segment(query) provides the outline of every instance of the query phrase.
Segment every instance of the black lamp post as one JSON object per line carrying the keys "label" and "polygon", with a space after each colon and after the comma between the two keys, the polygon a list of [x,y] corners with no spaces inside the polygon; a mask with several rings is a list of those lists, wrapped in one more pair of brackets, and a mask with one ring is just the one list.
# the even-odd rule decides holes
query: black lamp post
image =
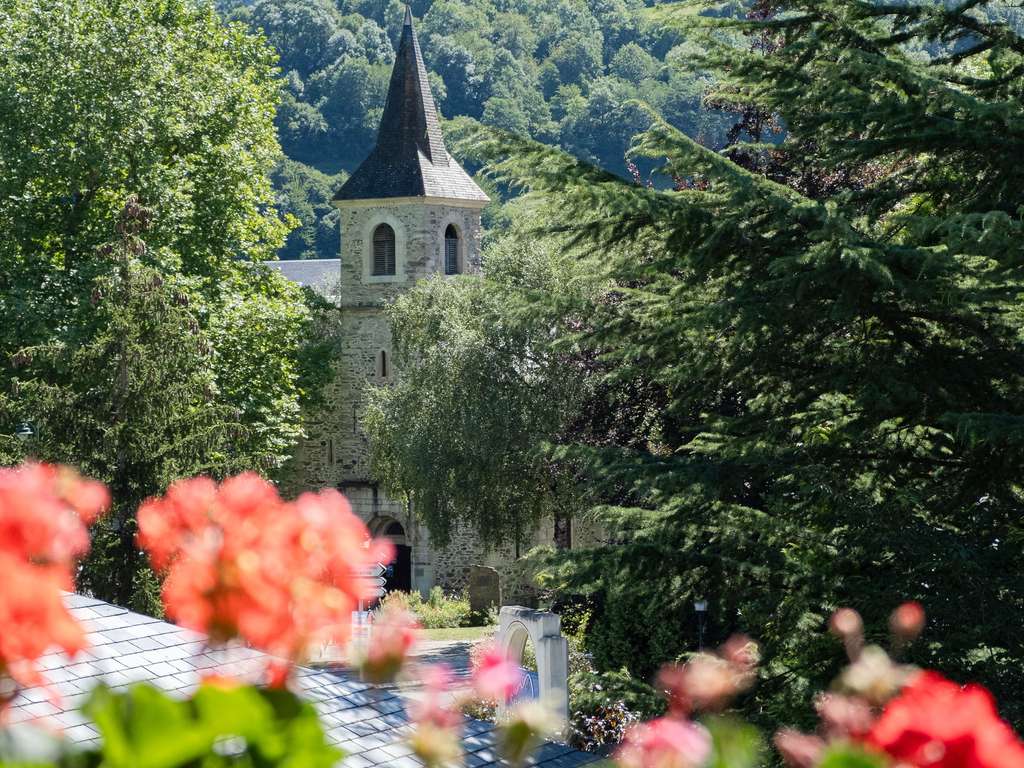
{"label": "black lamp post", "polygon": [[699,652],[703,652],[704,646],[704,635],[706,623],[706,616],[708,608],[708,602],[704,599],[699,599],[694,601],[694,608],[698,618],[698,639],[699,637],[698,648]]}

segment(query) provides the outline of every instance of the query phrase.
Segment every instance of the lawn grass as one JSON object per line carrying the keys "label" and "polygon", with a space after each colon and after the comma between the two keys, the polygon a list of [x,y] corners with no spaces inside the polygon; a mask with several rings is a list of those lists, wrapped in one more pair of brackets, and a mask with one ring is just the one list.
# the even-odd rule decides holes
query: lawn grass
{"label": "lawn grass", "polygon": [[428,629],[423,630],[423,639],[426,641],[460,641],[471,642],[482,639],[496,632],[497,626],[487,626],[485,627],[472,627],[450,628]]}

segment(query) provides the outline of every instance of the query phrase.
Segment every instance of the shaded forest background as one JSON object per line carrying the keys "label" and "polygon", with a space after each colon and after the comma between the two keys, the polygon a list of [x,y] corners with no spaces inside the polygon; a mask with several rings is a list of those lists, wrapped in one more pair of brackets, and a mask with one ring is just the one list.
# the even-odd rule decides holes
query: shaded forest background
{"label": "shaded forest background", "polygon": [[[709,146],[721,145],[732,121],[702,107],[708,77],[685,66],[688,42],[677,33],[644,23],[645,0],[415,0],[411,4],[438,106],[446,120],[467,117],[560,147],[581,158],[620,173],[628,172],[624,157],[631,138],[650,124],[637,99],[649,104],[673,124]],[[392,0],[219,0],[219,9],[228,18],[261,30],[280,54],[285,87],[276,123],[286,158],[275,171],[274,182],[282,212],[293,214],[300,222],[280,253],[282,259],[338,257],[337,216],[328,202],[336,189],[373,147],[404,12],[404,3]]]}
{"label": "shaded forest background", "polygon": [[[704,102],[710,75],[692,68],[693,44],[679,31],[646,22],[644,10],[660,3],[656,0],[412,0],[411,4],[437,104],[446,120],[468,117],[561,148],[582,159],[623,175],[630,172],[624,157],[632,137],[650,126],[649,116],[637,102],[644,102],[671,124],[711,149],[725,146],[735,117]],[[371,149],[378,126],[404,12],[404,2],[390,0],[216,0],[223,16],[262,31],[279,53],[285,91],[276,122],[285,157],[272,175],[280,211],[294,216],[299,223],[278,255],[283,259],[336,258],[340,249],[336,213],[329,203],[334,192]],[[1007,3],[984,9],[987,16],[1010,19],[1021,29],[1023,12]],[[717,11],[723,15],[742,14],[750,3],[726,2]]]}

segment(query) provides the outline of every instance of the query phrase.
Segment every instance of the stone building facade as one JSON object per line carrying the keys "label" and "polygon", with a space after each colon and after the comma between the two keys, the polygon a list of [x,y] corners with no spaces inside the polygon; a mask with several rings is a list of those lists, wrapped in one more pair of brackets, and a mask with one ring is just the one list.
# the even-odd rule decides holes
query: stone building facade
{"label": "stone building facade", "polygon": [[[314,275],[335,294],[340,310],[342,349],[327,400],[332,404],[321,422],[310,426],[308,439],[297,449],[290,492],[335,487],[343,492],[374,535],[392,539],[400,555],[389,576],[388,588],[428,592],[435,584],[453,592],[466,588],[471,565],[487,565],[498,569],[508,596],[521,599],[519,568],[511,548],[487,549],[472,530],[455,530],[448,546],[438,548],[402,503],[387,497],[372,476],[367,439],[360,426],[367,385],[386,385],[401,374],[392,367],[392,342],[385,307],[420,280],[437,275],[475,274],[480,272],[481,211],[490,200],[447,152],[410,13],[407,13],[376,146],[369,156],[342,187],[333,201],[340,213],[341,260],[294,267],[303,270],[302,282],[310,283]],[[281,271],[288,275],[294,265],[280,263]]]}

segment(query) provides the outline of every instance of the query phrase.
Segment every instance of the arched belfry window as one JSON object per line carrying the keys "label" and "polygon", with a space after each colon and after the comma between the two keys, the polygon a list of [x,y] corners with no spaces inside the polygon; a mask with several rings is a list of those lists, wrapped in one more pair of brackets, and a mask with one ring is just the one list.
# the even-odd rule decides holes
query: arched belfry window
{"label": "arched belfry window", "polygon": [[396,238],[394,229],[389,224],[380,224],[373,232],[373,263],[372,276],[388,276],[396,274]]}
{"label": "arched belfry window", "polygon": [[448,225],[445,234],[445,275],[452,275],[459,274],[460,270],[459,259],[459,235],[454,225]]}

